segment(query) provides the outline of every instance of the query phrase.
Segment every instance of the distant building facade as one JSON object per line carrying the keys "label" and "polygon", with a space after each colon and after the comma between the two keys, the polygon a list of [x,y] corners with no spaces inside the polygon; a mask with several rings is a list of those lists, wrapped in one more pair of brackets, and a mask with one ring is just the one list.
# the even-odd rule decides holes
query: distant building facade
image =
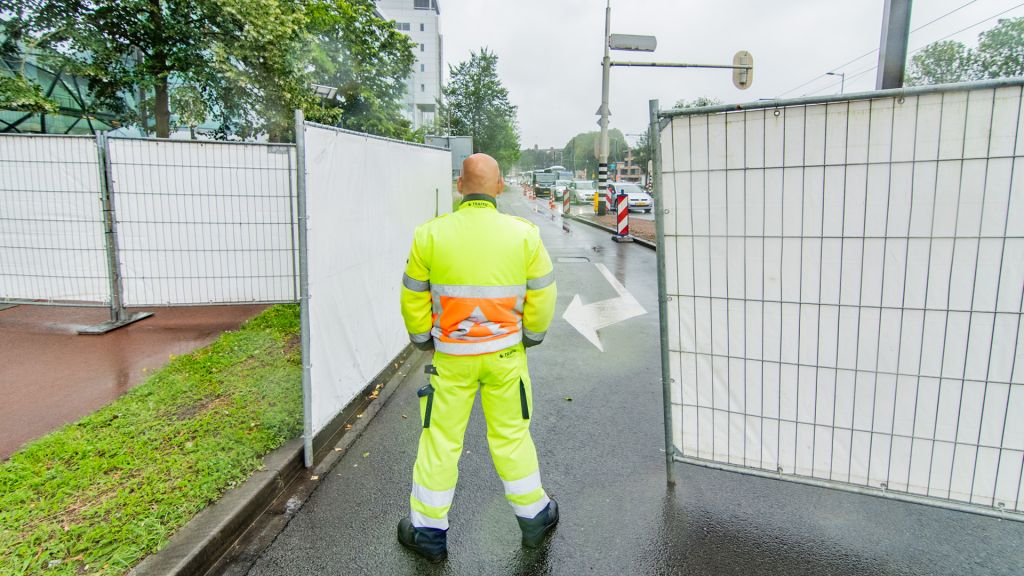
{"label": "distant building facade", "polygon": [[638,183],[643,180],[643,174],[640,166],[634,163],[635,158],[633,157],[632,150],[628,150],[625,160],[615,163],[614,170],[609,172],[615,182],[631,182]]}
{"label": "distant building facade", "polygon": [[443,72],[443,37],[440,32],[439,11],[438,0],[377,0],[378,11],[384,18],[394,21],[397,29],[411,38],[416,44],[414,51],[417,59],[413,66],[413,73],[408,81],[407,90],[404,103],[404,113],[412,123],[414,129],[433,123],[437,110],[437,101],[441,95]]}

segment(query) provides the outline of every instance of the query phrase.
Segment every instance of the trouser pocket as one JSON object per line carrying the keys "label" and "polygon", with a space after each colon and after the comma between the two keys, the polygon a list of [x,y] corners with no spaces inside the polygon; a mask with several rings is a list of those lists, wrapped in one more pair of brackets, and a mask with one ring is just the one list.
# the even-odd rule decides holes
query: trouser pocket
{"label": "trouser pocket", "polygon": [[528,420],[530,417],[529,406],[527,392],[525,383],[521,377],[520,379],[520,385],[519,389],[521,406],[521,412],[523,420]]}
{"label": "trouser pocket", "polygon": [[420,398],[425,398],[425,407],[423,415],[423,428],[430,428],[430,423],[434,394],[434,389],[430,383],[418,389],[417,394]]}

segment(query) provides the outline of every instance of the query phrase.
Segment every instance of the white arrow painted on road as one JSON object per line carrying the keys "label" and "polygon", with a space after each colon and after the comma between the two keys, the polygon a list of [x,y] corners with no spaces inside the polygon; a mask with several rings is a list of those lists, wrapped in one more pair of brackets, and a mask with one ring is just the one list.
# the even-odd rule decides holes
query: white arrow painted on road
{"label": "white arrow painted on road", "polygon": [[579,294],[576,294],[562,317],[603,353],[603,346],[597,333],[598,330],[646,313],[646,311],[635,298],[611,273],[602,263],[595,263],[598,269],[618,294],[618,297],[585,305],[582,304]]}

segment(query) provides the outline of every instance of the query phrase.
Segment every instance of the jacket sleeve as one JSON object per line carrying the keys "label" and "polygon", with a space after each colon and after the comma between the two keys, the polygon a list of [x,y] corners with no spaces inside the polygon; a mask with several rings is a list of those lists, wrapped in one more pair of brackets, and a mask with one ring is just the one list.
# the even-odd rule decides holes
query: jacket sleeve
{"label": "jacket sleeve", "polygon": [[429,279],[430,275],[429,250],[427,243],[427,235],[422,228],[417,228],[403,278],[400,298],[402,315],[411,342],[421,350],[433,349],[433,341],[431,336],[432,318],[432,305]]}
{"label": "jacket sleeve", "polygon": [[540,238],[539,232],[535,228],[529,236],[527,244],[528,253],[527,288],[523,316],[523,340],[526,347],[537,345],[543,341],[553,316],[557,294],[557,288],[554,279],[552,262]]}

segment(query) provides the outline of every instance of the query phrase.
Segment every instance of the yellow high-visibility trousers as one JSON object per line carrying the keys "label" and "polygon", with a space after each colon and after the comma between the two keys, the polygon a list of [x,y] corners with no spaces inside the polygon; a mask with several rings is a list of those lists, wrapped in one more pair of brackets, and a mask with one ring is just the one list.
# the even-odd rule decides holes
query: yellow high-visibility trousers
{"label": "yellow high-visibility trousers", "polygon": [[412,525],[418,527],[448,530],[448,516],[458,478],[458,464],[463,448],[463,439],[478,387],[487,426],[487,440],[494,465],[504,484],[505,494],[516,515],[525,518],[533,518],[547,506],[549,499],[542,486],[535,446],[529,433],[532,393],[525,350],[521,343],[497,352],[474,356],[457,356],[435,352],[430,384],[419,389],[422,430],[413,476],[413,487],[410,499]]}

